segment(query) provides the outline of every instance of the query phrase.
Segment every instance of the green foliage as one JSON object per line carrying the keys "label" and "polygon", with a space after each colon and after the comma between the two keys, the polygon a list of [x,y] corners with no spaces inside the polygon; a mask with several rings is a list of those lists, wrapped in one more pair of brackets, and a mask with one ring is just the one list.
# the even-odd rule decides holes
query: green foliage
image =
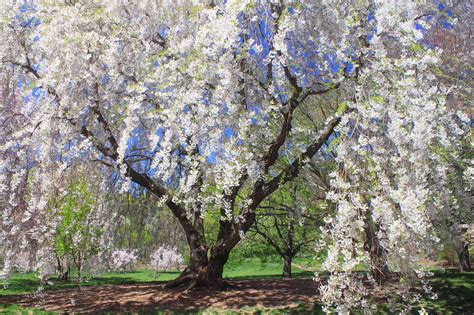
{"label": "green foliage", "polygon": [[[298,249],[298,255],[303,254],[309,250],[314,256],[314,246],[319,235],[319,226],[321,225],[322,219],[328,212],[326,202],[315,199],[314,193],[310,187],[306,185],[300,180],[296,183],[282,186],[279,190],[269,197],[257,211],[257,226],[259,231],[262,232],[283,250],[287,247],[290,233],[291,235],[292,249]],[[267,240],[258,233],[252,234],[253,242],[248,245],[256,248],[255,254],[260,257],[277,256],[278,254],[274,248],[267,243]],[[271,252],[265,252],[264,248],[262,244],[269,248]]]}
{"label": "green foliage", "polygon": [[57,232],[55,240],[55,248],[58,258],[66,257],[73,259],[77,267],[81,266],[83,261],[94,255],[98,252],[98,241],[102,232],[100,227],[92,223],[91,215],[96,202],[93,194],[87,182],[81,178],[73,181],[67,189],[67,194],[57,203],[58,215],[62,218],[57,228]]}
{"label": "green foliage", "polygon": [[158,205],[158,198],[147,192],[142,190],[133,196],[129,194],[113,194],[107,204],[113,205],[116,212],[120,214],[113,229],[114,239],[114,248],[133,249],[138,250],[139,256],[139,262],[148,263],[151,253],[162,245],[168,245],[175,246],[185,257],[188,252],[184,233],[178,221],[169,210],[162,206]]}
{"label": "green foliage", "polygon": [[204,229],[206,240],[208,244],[214,244],[217,239],[219,228],[220,213],[218,209],[210,209],[205,213],[204,218]]}
{"label": "green foliage", "polygon": [[253,239],[246,238],[230,253],[230,257],[225,267],[232,269],[236,266],[240,266],[243,262],[244,263],[250,259],[253,259],[261,263],[278,262],[282,259],[275,253],[275,250],[268,244],[259,240],[257,241],[255,237],[250,234],[248,235]]}

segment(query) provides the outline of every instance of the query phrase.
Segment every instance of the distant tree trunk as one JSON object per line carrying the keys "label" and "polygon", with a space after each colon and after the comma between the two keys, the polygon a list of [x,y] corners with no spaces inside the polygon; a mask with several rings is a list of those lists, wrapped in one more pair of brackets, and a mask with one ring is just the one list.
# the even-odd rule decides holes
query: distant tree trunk
{"label": "distant tree trunk", "polygon": [[283,274],[283,278],[291,278],[292,276],[292,268],[291,270],[292,257],[293,256],[289,255],[284,258]]}
{"label": "distant tree trunk", "polygon": [[287,236],[285,250],[284,260],[283,273],[283,277],[286,278],[291,278],[291,266],[292,260],[294,253],[294,244],[293,240],[294,232],[294,226],[293,217],[288,218]]}
{"label": "distant tree trunk", "polygon": [[63,281],[68,281],[69,279],[69,268],[67,268],[67,269],[60,272],[58,278],[58,280]]}
{"label": "distant tree trunk", "polygon": [[461,272],[470,272],[471,270],[470,260],[469,256],[469,252],[468,243],[463,241],[461,241],[459,245],[460,246],[456,246],[456,251],[458,256],[459,264],[459,268]]}
{"label": "distant tree trunk", "polygon": [[57,266],[59,275],[58,278],[59,281],[68,281],[69,279],[69,277],[70,267],[66,257],[63,257],[61,260],[58,256],[57,259]]}
{"label": "distant tree trunk", "polygon": [[[74,266],[76,267],[77,271],[77,283],[79,284],[81,280],[81,275],[83,264],[82,260],[81,259],[81,252],[79,251],[76,253],[73,253],[72,255]],[[77,257],[76,255],[77,254]]]}

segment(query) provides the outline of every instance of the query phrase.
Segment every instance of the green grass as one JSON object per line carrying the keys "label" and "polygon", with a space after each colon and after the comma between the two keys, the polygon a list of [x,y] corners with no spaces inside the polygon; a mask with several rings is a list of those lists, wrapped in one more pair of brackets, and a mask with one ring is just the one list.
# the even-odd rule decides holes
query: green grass
{"label": "green grass", "polygon": [[[230,264],[225,266],[223,277],[225,278],[240,279],[271,278],[276,278],[281,277],[282,273],[282,264],[280,263],[261,262],[260,260],[256,259],[247,259],[236,263]],[[305,271],[294,266],[292,268],[292,273],[294,277],[310,277],[314,276],[314,273]]]}
{"label": "green grass", "polygon": [[[157,273],[151,270],[145,269],[139,269],[134,271],[121,273],[119,272],[108,272],[95,277],[86,275],[86,278],[80,284],[80,286],[95,286],[102,285],[125,284],[131,284],[161,281],[167,281],[175,279],[179,274],[179,272],[173,272]],[[34,293],[40,286],[40,281],[35,273],[15,273],[9,278],[7,282],[0,282],[0,296]],[[56,278],[51,278],[52,285],[46,284],[44,289],[49,290],[70,288],[74,288],[78,286],[74,278],[74,273],[73,278],[67,282],[57,281]]]}
{"label": "green grass", "polygon": [[13,315],[23,314],[28,315],[40,315],[59,314],[56,312],[50,312],[39,309],[33,308],[27,308],[29,309],[19,307],[18,305],[14,305],[4,306],[0,305],[0,314]]}

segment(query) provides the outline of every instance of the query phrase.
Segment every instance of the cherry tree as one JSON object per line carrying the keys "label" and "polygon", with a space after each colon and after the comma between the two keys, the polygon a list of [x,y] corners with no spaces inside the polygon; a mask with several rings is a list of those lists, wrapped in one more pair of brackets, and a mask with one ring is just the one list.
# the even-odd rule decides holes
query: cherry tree
{"label": "cherry tree", "polygon": [[[122,187],[127,190],[132,182],[145,187],[167,205],[183,227],[190,249],[190,262],[182,276],[170,285],[189,282],[193,285],[221,283],[222,271],[230,252],[253,223],[256,207],[283,183],[295,178],[304,162],[317,153],[340,120],[340,113],[319,124],[316,129],[291,128],[297,109],[308,97],[327,93],[337,88],[340,80],[346,77],[346,71],[329,71],[347,63],[348,55],[328,53],[313,66],[315,74],[302,75],[301,53],[289,53],[288,45],[298,45],[298,39],[318,26],[299,28],[297,21],[303,16],[310,21],[313,13],[298,5],[294,8],[278,3],[264,5],[248,2],[240,2],[218,5],[178,6],[164,2],[144,6],[89,2],[85,1],[71,5],[20,3],[5,11],[2,27],[2,61],[25,71],[25,85],[33,86],[34,99],[26,103],[28,123],[24,129],[42,154],[37,157],[42,168],[58,162],[45,153],[48,147],[60,150],[71,159],[88,158],[118,170],[122,176]],[[203,217],[207,210],[221,213],[217,243],[206,244]],[[278,154],[294,136],[294,159],[289,161]],[[297,145],[298,138],[312,138],[311,144],[301,147]],[[59,134],[54,140],[45,136],[52,129]],[[55,184],[55,179],[42,179],[41,183]],[[332,50],[329,43],[320,50]]]}
{"label": "cherry tree", "polygon": [[[432,219],[440,232],[441,244],[454,249],[458,257],[460,271],[470,271],[469,253],[468,249],[470,243],[468,231],[469,226],[474,221],[472,209],[473,200],[472,189],[473,182],[472,132],[460,136],[459,148],[455,151],[442,150],[438,151],[449,165],[449,176],[443,198],[447,205]],[[447,101],[449,106],[468,114],[472,118],[472,101],[470,96],[472,92],[472,73],[468,70],[473,61],[472,50],[472,39],[464,34],[472,32],[472,26],[469,22],[469,18],[463,18],[472,11],[472,4],[464,1],[458,1],[449,6],[438,4],[437,11],[444,16],[456,17],[456,25],[451,25],[445,21],[433,29],[425,40],[442,49],[439,77],[443,84],[450,86],[456,86],[456,93],[450,93]],[[466,124],[472,124],[468,117],[464,118]]]}
{"label": "cherry tree", "polygon": [[[67,163],[56,160],[53,152],[61,151],[65,161],[82,160],[94,161],[120,174],[122,191],[139,184],[156,195],[181,223],[190,249],[190,262],[180,277],[167,285],[222,285],[222,272],[229,255],[255,221],[255,209],[282,185],[296,178],[303,167],[331,141],[342,141],[337,150],[341,170],[334,174],[334,192],[330,197],[338,206],[337,216],[327,235],[333,241],[326,267],[333,273],[324,292],[328,303],[340,303],[342,288],[361,279],[347,278],[358,263],[365,263],[372,269],[394,262],[397,270],[412,269],[404,257],[418,251],[413,245],[425,245],[430,239],[430,224],[426,210],[433,183],[441,185],[444,174],[442,164],[428,149],[434,144],[456,147],[450,136],[460,133],[443,104],[443,99],[450,90],[437,84],[429,70],[438,62],[437,51],[421,46],[423,19],[427,7],[410,0],[402,7],[395,1],[280,1],[258,2],[247,0],[198,3],[191,1],[113,1],[23,2],[2,4],[0,58],[2,63],[23,72],[21,79],[25,100],[17,109],[26,121],[2,150],[16,149],[19,157],[28,144],[33,148],[41,199],[20,211],[13,202],[6,206],[25,216],[33,211],[39,215],[24,218],[25,230],[53,230],[41,219],[48,192],[52,191]],[[206,238],[204,219],[207,212],[220,215],[216,241],[211,243]],[[326,119],[314,119],[314,106],[328,109]],[[361,297],[344,294],[348,303],[356,305]],[[361,248],[362,232],[372,241]],[[17,166],[16,174],[28,170],[28,164]],[[339,274],[339,255],[344,257],[343,273]],[[434,168],[439,171],[428,181],[428,171]],[[383,278],[374,271],[376,283]],[[395,213],[401,206],[404,214]]]}
{"label": "cherry tree", "polygon": [[[20,128],[27,123],[27,119],[18,109],[21,99],[19,94],[18,73],[15,68],[5,67],[1,71],[2,87],[1,122],[0,143],[1,147],[0,172],[0,198],[2,207],[1,216],[2,228],[0,233],[2,256],[6,257],[3,263],[5,271],[15,268],[25,271],[35,270],[40,271],[40,276],[43,280],[54,270],[54,246],[45,246],[47,241],[53,239],[55,226],[52,213],[45,211],[48,200],[44,193],[48,191],[48,197],[57,196],[57,192],[50,184],[40,182],[41,172],[47,169],[51,170],[50,175],[56,179],[56,184],[61,184],[55,170],[50,168],[52,164],[46,163],[32,171],[32,167],[36,162],[34,155],[34,146],[30,140],[30,133]],[[7,276],[7,272],[0,272],[0,276]],[[15,260],[7,259],[14,256]]]}
{"label": "cherry tree", "polygon": [[[331,190],[328,196],[336,206],[336,216],[327,218],[328,228],[324,230],[328,238],[328,256],[323,268],[331,273],[327,283],[322,288],[323,300],[339,312],[346,312],[353,308],[361,308],[369,311],[376,307],[369,299],[375,292],[387,292],[386,282],[395,276],[397,280],[390,290],[389,301],[395,311],[406,311],[406,304],[411,305],[420,299],[422,292],[432,294],[426,282],[418,291],[412,290],[415,283],[422,283],[426,272],[420,262],[437,244],[447,225],[451,227],[451,234],[460,235],[456,231],[461,223],[472,220],[467,212],[472,181],[468,158],[463,152],[471,121],[465,113],[455,111],[448,99],[463,92],[462,87],[442,82],[442,50],[430,47],[424,35],[439,27],[438,11],[444,11],[445,6],[441,3],[436,10],[428,10],[422,15],[413,2],[401,10],[395,2],[384,6],[385,14],[376,15],[372,23],[377,30],[371,49],[374,56],[358,76],[360,85],[352,101],[345,104],[354,110],[344,116],[343,121],[337,128],[343,138],[337,146],[336,171],[332,173]],[[455,21],[445,18],[453,15],[442,12],[444,28],[450,29]],[[368,277],[358,274],[359,265],[366,265],[370,272]],[[393,50],[393,38],[398,38],[397,51]]]}

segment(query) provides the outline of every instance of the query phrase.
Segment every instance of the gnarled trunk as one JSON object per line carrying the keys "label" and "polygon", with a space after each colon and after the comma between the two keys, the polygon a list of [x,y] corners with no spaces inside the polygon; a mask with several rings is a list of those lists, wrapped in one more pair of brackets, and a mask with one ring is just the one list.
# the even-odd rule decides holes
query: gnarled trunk
{"label": "gnarled trunk", "polygon": [[191,249],[191,256],[190,263],[178,278],[165,284],[165,288],[171,288],[186,285],[187,290],[200,286],[209,287],[215,287],[221,289],[225,288],[226,284],[223,280],[223,272],[224,266],[228,259],[230,251],[234,246],[230,247],[221,245],[223,243],[219,243],[212,248],[210,257],[208,257],[207,252],[197,249]]}
{"label": "gnarled trunk", "polygon": [[190,250],[190,263],[178,278],[173,281],[168,282],[165,286],[166,289],[183,285],[187,285],[187,290],[199,286],[225,288],[225,283],[222,278],[224,266],[228,259],[231,250],[237,245],[240,240],[239,234],[233,230],[229,224],[225,222],[221,222],[221,228],[218,234],[217,241],[208,254],[208,248],[206,244],[203,228],[203,223],[201,219],[194,220],[193,228],[185,232]]}

